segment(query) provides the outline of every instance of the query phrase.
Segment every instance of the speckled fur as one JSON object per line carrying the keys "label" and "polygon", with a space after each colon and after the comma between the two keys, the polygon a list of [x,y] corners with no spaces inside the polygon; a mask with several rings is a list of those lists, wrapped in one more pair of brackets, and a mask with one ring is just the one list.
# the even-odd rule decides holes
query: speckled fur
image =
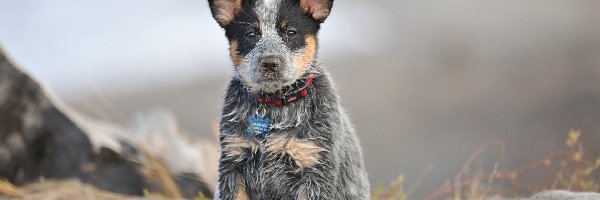
{"label": "speckled fur", "polygon": [[[361,149],[356,136],[343,110],[340,106],[330,81],[323,69],[318,67],[319,72],[316,76],[308,96],[297,102],[280,107],[272,105],[265,106],[267,110],[267,117],[272,120],[274,124],[281,124],[282,129],[276,129],[270,132],[266,139],[262,139],[246,136],[247,118],[252,115],[260,105],[246,90],[238,79],[232,80],[227,90],[221,123],[221,141],[232,141],[228,138],[244,137],[246,142],[260,145],[258,151],[248,147],[238,157],[233,157],[227,152],[223,152],[219,169],[219,191],[221,199],[227,200],[236,198],[236,178],[244,178],[244,186],[250,199],[300,199],[303,195],[309,199],[369,199],[369,186],[363,165]],[[312,144],[321,149],[307,153],[315,153],[316,162],[307,163],[297,163],[294,159],[294,155],[286,152],[281,146],[272,151],[270,143],[281,138],[286,138]],[[228,143],[222,143],[222,148],[227,148]],[[254,145],[236,145],[249,147]]]}

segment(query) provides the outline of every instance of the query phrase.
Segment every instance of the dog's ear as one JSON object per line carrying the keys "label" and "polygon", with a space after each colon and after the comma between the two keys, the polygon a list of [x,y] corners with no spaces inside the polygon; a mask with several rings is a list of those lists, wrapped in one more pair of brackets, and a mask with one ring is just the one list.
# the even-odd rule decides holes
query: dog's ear
{"label": "dog's ear", "polygon": [[322,22],[328,17],[333,4],[333,0],[300,0],[300,4],[303,10],[307,13],[314,19],[320,22]]}
{"label": "dog's ear", "polygon": [[219,24],[221,27],[225,27],[231,23],[234,19],[236,15],[240,12],[242,3],[242,0],[208,0],[211,11],[214,18]]}

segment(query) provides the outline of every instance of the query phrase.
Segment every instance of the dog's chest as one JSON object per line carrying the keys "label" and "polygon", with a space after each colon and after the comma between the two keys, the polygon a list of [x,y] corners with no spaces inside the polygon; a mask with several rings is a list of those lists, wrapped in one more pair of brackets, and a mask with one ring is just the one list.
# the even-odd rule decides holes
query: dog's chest
{"label": "dog's chest", "polygon": [[320,162],[321,153],[326,151],[320,145],[308,139],[299,139],[290,135],[286,132],[272,132],[269,136],[261,140],[257,143],[258,147],[257,152],[251,156],[246,164],[244,172],[246,176],[246,181],[248,184],[248,190],[254,194],[261,195],[267,199],[271,198],[289,193],[281,188],[292,188],[300,182],[303,174],[308,170],[312,168]]}
{"label": "dog's chest", "polygon": [[305,125],[301,125],[295,128],[291,128],[283,130],[271,129],[265,137],[247,135],[247,127],[239,125],[237,130],[238,134],[225,135],[222,142],[222,149],[226,160],[233,161],[228,164],[239,165],[238,169],[243,175],[246,188],[251,195],[268,195],[262,197],[269,199],[274,196],[286,194],[286,191],[278,191],[282,188],[288,188],[293,187],[300,181],[303,174],[321,162],[322,153],[327,152],[325,147],[314,138],[307,138],[305,134],[298,134],[307,131],[312,131]]}

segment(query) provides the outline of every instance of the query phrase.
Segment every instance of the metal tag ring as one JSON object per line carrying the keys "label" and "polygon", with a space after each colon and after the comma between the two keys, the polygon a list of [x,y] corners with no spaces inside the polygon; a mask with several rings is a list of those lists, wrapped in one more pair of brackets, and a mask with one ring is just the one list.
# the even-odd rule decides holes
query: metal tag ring
{"label": "metal tag ring", "polygon": [[257,108],[256,113],[255,113],[257,117],[262,118],[264,118],[266,115],[266,110],[263,106],[262,110],[263,111],[259,113],[259,110],[261,110],[261,108]]}

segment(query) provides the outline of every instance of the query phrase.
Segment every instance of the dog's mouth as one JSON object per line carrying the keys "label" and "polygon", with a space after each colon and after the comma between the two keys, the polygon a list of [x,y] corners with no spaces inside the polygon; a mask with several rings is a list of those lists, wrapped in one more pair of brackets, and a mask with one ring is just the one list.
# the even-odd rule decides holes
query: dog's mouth
{"label": "dog's mouth", "polygon": [[289,81],[280,77],[275,77],[267,76],[265,77],[261,77],[257,79],[256,78],[256,83],[261,84],[265,84],[282,83]]}
{"label": "dog's mouth", "polygon": [[278,92],[282,89],[293,84],[298,80],[292,77],[288,78],[283,76],[261,76],[255,79],[254,80],[253,87],[251,87],[253,91],[258,92],[274,93]]}
{"label": "dog's mouth", "polygon": [[295,80],[282,77],[283,76],[260,76],[262,77],[256,79],[255,81],[256,85],[258,85],[259,86],[258,91],[265,92],[275,92],[287,86],[292,84]]}
{"label": "dog's mouth", "polygon": [[283,71],[262,70],[258,70],[257,77],[255,80],[258,82],[262,82],[283,81],[287,81],[287,79]]}

